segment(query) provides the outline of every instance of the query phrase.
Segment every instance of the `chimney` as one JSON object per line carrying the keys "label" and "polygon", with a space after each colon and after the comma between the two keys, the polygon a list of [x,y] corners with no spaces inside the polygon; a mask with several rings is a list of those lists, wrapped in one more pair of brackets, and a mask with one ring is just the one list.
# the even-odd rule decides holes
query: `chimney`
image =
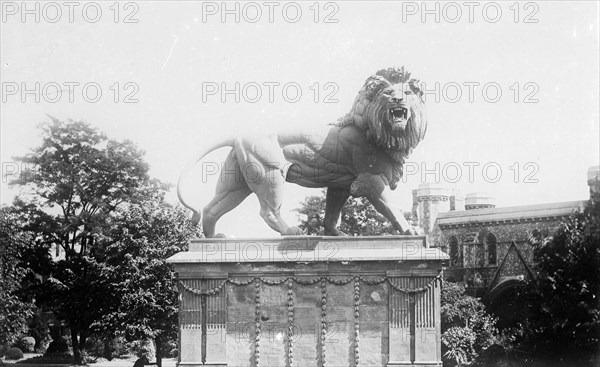
{"label": "chimney", "polygon": [[495,198],[488,193],[479,192],[470,193],[466,194],[465,203],[465,210],[481,209],[490,208],[495,208]]}
{"label": "chimney", "polygon": [[465,199],[463,194],[461,194],[459,190],[453,189],[449,199],[450,201],[450,211],[463,210],[464,210],[464,201]]}

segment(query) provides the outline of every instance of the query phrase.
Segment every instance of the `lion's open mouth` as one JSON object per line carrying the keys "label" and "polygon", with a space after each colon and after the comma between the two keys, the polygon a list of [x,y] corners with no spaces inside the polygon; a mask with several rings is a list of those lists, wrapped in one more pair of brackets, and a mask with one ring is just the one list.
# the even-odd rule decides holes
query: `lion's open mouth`
{"label": "lion's open mouth", "polygon": [[400,107],[396,108],[392,108],[388,111],[394,124],[395,123],[396,123],[404,121],[408,118],[408,109],[403,107]]}

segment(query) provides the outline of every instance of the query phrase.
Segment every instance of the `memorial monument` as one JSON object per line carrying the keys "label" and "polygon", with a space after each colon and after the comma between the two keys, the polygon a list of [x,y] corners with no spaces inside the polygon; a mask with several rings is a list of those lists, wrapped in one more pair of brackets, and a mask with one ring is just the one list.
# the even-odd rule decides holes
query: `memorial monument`
{"label": "memorial monument", "polygon": [[[181,297],[180,311],[179,366],[441,366],[440,323],[441,262],[448,258],[441,250],[428,247],[425,236],[420,237],[388,199],[401,178],[404,160],[424,137],[426,126],[425,109],[418,83],[405,68],[389,68],[378,72],[367,79],[348,114],[324,131],[296,132],[230,138],[202,151],[184,171],[178,185],[178,195],[183,204],[192,210],[194,223],[201,221],[206,238],[192,241],[188,250],[169,258],[179,276]],[[309,187],[327,187],[327,197],[323,236],[301,236],[301,229],[286,225],[280,214],[283,185],[286,181]],[[346,237],[336,228],[342,206],[350,195],[366,197],[400,234],[396,236]],[[268,225],[285,237],[259,239],[229,239],[215,233],[217,220],[242,202],[252,192],[259,198],[261,216]],[[226,145],[231,147],[213,199],[202,211],[187,203],[182,188],[190,170],[209,152]]]}
{"label": "memorial monument", "polygon": [[[327,187],[327,201],[324,229],[325,235],[340,235],[336,227],[342,207],[350,195],[367,198],[380,213],[402,234],[417,234],[404,218],[401,211],[393,209],[390,204],[390,192],[396,188],[401,177],[404,161],[424,137],[427,126],[425,108],[418,80],[402,67],[381,70],[367,79],[358,94],[350,111],[333,126],[324,126],[323,130],[295,131],[235,137],[218,142],[212,146],[202,150],[183,172],[178,183],[178,194],[180,201],[194,213],[193,220],[197,223],[202,216],[203,232],[208,239],[214,237],[216,223],[221,216],[238,206],[252,192],[258,197],[261,216],[271,228],[283,235],[299,235],[303,232],[297,227],[289,227],[281,217],[280,210],[284,183],[288,181],[307,187]],[[182,185],[191,169],[207,154],[221,147],[232,147],[219,177],[215,196],[203,209],[200,216],[200,210],[187,202],[183,193]]]}

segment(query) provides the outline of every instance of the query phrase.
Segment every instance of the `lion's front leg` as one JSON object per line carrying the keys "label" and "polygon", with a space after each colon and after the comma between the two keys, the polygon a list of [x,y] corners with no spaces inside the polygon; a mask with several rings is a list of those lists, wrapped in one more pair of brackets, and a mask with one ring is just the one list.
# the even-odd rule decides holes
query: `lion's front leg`
{"label": "lion's front leg", "polygon": [[416,235],[417,231],[407,222],[401,210],[394,207],[391,203],[390,197],[391,191],[387,183],[384,178],[378,175],[368,174],[362,174],[352,183],[350,192],[353,196],[366,197],[380,214],[386,217],[397,231],[403,234],[412,235]]}
{"label": "lion's front leg", "polygon": [[334,236],[342,236],[346,234],[338,230],[337,226],[343,206],[350,195],[350,193],[347,189],[331,188],[327,188],[326,204],[325,217],[323,222],[324,232],[325,235]]}

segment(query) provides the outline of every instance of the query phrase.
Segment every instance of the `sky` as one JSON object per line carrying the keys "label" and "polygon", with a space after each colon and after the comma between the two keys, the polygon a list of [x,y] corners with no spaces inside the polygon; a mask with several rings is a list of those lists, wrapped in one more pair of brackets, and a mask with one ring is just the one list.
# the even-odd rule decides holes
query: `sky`
{"label": "sky", "polygon": [[[152,176],[175,185],[184,166],[198,150],[223,138],[251,133],[271,133],[291,127],[308,129],[332,123],[347,112],[366,78],[382,68],[403,65],[425,84],[428,119],[428,133],[409,159],[404,180],[394,193],[397,205],[408,211],[412,204],[411,190],[426,182],[436,182],[464,193],[479,191],[491,192],[499,207],[587,199],[586,169],[599,164],[599,21],[597,1],[497,2],[413,2],[407,1],[261,2],[198,2],[186,1],[74,2],[72,7],[56,3],[2,1],[0,32],[0,72],[2,99],[0,114],[1,204],[9,204],[19,190],[7,185],[15,168],[15,158],[41,143],[39,125],[49,117],[88,121],[115,140],[130,139],[145,151]],[[219,221],[217,230],[238,237],[275,235],[258,216],[258,202],[253,196]],[[217,176],[201,169],[222,161],[229,151],[222,149],[206,157],[188,184],[186,195],[199,206],[210,201]],[[305,196],[320,192],[288,184],[282,212],[291,225],[298,221],[294,211]],[[173,192],[168,200],[178,202]]]}

